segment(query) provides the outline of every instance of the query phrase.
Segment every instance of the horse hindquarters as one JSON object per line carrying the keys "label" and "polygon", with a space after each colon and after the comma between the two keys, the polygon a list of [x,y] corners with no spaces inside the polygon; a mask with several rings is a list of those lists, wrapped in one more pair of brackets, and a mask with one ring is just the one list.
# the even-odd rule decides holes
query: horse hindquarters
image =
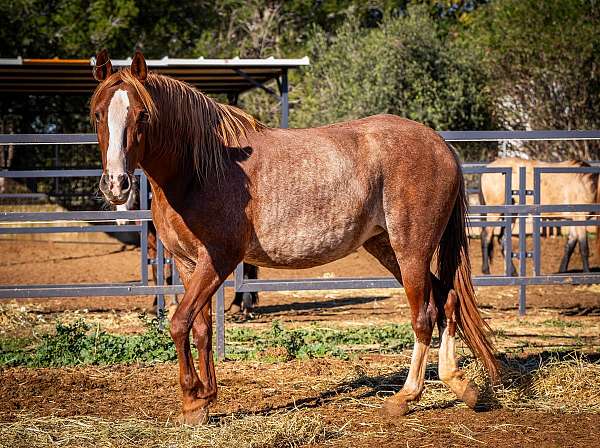
{"label": "horse hindquarters", "polygon": [[[485,335],[486,326],[477,311],[470,275],[470,263],[468,257],[468,243],[465,230],[465,200],[464,183],[458,165],[456,165],[456,178],[432,179],[431,186],[423,182],[422,187],[429,192],[429,201],[426,207],[421,202],[404,200],[403,209],[397,209],[393,206],[385,211],[389,233],[377,236],[367,241],[364,246],[372,254],[402,282],[411,308],[411,321],[415,336],[415,345],[407,379],[401,391],[386,401],[384,409],[389,415],[404,415],[408,410],[408,403],[419,399],[423,389],[426,361],[434,325],[439,324],[442,337],[442,347],[440,367],[441,378],[462,399],[470,405],[474,405],[477,393],[475,388],[465,380],[457,366],[454,353],[455,321],[461,327],[467,343],[484,362],[492,377],[496,377],[497,371],[490,344]],[[441,282],[430,271],[430,263],[440,238],[439,266]],[[445,309],[446,302],[451,302],[451,307]],[[431,216],[432,210],[440,216]]]}

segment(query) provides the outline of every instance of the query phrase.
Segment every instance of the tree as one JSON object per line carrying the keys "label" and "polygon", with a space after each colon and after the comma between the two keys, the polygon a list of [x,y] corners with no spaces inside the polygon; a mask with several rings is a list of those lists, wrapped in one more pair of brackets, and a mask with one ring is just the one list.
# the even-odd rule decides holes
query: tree
{"label": "tree", "polygon": [[332,37],[318,28],[310,40],[311,69],[293,95],[300,105],[291,116],[295,125],[310,126],[382,113],[392,113],[425,123],[437,129],[488,129],[492,126],[485,80],[475,60],[458,49],[445,33],[440,33],[435,21],[425,6],[408,7],[405,15],[385,20],[381,27],[372,29],[360,28],[356,21],[347,23]]}
{"label": "tree", "polygon": [[[487,73],[495,108],[495,119],[500,126],[511,129],[595,129],[600,125],[600,2],[593,0],[504,0],[493,2],[475,12],[472,21],[466,28],[463,47],[468,51],[476,51]],[[561,144],[528,144],[528,150],[533,156],[558,159],[566,157],[588,159],[597,159],[600,155],[597,145],[586,142],[578,143]]]}

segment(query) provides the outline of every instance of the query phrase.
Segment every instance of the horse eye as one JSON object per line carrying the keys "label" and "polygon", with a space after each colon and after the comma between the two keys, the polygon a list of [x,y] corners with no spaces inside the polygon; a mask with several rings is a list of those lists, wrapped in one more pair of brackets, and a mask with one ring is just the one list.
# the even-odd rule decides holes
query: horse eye
{"label": "horse eye", "polygon": [[145,111],[143,111],[139,113],[138,118],[138,122],[143,123],[149,122],[148,121],[148,117],[149,119],[148,113]]}
{"label": "horse eye", "polygon": [[100,116],[101,118],[100,112],[95,112],[95,118],[96,122],[99,122],[100,120]]}

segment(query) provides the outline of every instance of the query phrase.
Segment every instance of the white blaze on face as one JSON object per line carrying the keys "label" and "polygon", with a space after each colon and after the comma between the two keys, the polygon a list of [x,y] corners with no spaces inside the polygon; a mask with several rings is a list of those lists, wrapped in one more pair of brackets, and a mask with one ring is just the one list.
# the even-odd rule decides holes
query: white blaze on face
{"label": "white blaze on face", "polygon": [[107,165],[106,167],[108,175],[112,178],[116,178],[119,174],[123,174],[126,172],[125,167],[125,160],[124,133],[126,129],[126,121],[130,104],[127,91],[119,89],[114,94],[109,104],[108,113],[109,142],[107,154]]}

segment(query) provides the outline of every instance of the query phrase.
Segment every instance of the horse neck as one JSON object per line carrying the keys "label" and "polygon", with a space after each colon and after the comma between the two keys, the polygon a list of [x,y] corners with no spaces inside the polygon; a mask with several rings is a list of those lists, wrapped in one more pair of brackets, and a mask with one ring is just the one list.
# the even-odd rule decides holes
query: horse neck
{"label": "horse neck", "polygon": [[177,159],[172,157],[167,153],[157,154],[150,151],[140,163],[141,168],[143,169],[152,187],[154,195],[162,195],[168,198],[179,198],[184,197],[185,190],[189,188],[190,183],[196,181],[196,175],[189,163],[182,163]]}

